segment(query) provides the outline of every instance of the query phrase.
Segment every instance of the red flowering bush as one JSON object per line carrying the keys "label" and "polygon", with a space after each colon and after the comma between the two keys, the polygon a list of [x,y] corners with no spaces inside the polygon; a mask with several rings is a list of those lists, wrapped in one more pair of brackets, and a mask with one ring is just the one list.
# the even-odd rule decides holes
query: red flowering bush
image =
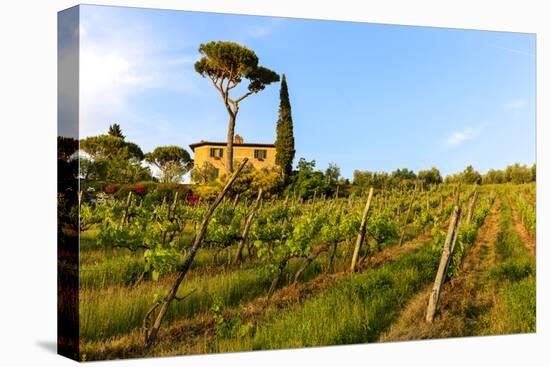
{"label": "red flowering bush", "polygon": [[145,185],[141,183],[136,183],[138,184],[135,184],[133,189],[135,193],[140,194],[145,194],[147,190],[146,189]]}
{"label": "red flowering bush", "polygon": [[200,200],[200,198],[199,196],[194,194],[191,194],[187,196],[186,200],[188,205],[193,205],[197,204]]}
{"label": "red flowering bush", "polygon": [[109,184],[104,188],[104,192],[108,194],[112,194],[119,190],[120,186],[120,184]]}

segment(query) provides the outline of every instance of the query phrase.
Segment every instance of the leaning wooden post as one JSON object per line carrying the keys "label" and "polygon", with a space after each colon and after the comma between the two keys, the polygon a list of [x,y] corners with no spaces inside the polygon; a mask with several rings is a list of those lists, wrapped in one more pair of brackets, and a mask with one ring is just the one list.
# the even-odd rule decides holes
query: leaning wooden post
{"label": "leaning wooden post", "polygon": [[335,199],[338,199],[339,194],[339,190],[340,186],[339,183],[336,188],[335,197]]}
{"label": "leaning wooden post", "polygon": [[353,273],[355,270],[357,261],[359,254],[360,248],[365,236],[366,231],[366,227],[369,209],[371,202],[373,194],[373,187],[371,187],[369,193],[367,201],[364,210],[359,231],[357,238],[350,269]]}
{"label": "leaning wooden post", "polygon": [[454,251],[454,250],[456,243],[458,239],[461,222],[462,219],[459,215],[459,217],[456,224],[451,243],[450,251],[451,253],[451,258]]}
{"label": "leaning wooden post", "polygon": [[[263,190],[260,188],[258,195],[253,208],[247,219],[242,233],[241,240],[238,247],[237,254],[233,261],[234,266],[238,261],[241,261],[242,257],[242,252],[245,245],[248,239],[248,233],[254,217],[260,205],[262,198]],[[250,253],[249,256],[250,258]]]}
{"label": "leaning wooden post", "polygon": [[478,193],[479,192],[475,191],[471,199],[469,204],[466,222],[467,225],[469,225],[471,221],[475,208],[476,200],[477,202]]}
{"label": "leaning wooden post", "polygon": [[455,205],[450,221],[448,230],[443,249],[439,266],[430,296],[426,314],[426,321],[430,323],[433,322],[439,300],[441,288],[445,280],[447,270],[452,253],[452,242],[454,242],[456,234],[458,221],[460,216],[460,207]]}
{"label": "leaning wooden post", "polygon": [[459,205],[460,199],[460,182],[459,182],[456,187],[455,192],[455,205]]}
{"label": "leaning wooden post", "polygon": [[236,194],[234,198],[233,205],[232,203],[233,208],[237,208],[236,207],[238,203],[239,197],[239,193],[236,193]]}
{"label": "leaning wooden post", "polygon": [[415,197],[413,195],[410,202],[406,213],[404,222],[402,225],[403,228],[402,229],[399,241],[398,246],[401,246],[403,243],[405,235],[405,229],[409,219],[410,214]]}
{"label": "leaning wooden post", "polygon": [[[218,195],[214,202],[209,207],[201,223],[200,228],[194,240],[193,245],[185,257],[180,267],[180,271],[175,281],[163,302],[149,333],[145,324],[144,328],[144,343],[146,347],[150,347],[155,340],[165,316],[172,301],[177,298],[177,292],[179,287],[190,267],[198,250],[202,246],[202,241],[206,233],[209,222],[215,210],[222,200],[246,164],[248,159],[244,158],[227,183],[222,191]],[[152,307],[156,308],[158,304]]]}
{"label": "leaning wooden post", "polygon": [[128,212],[132,197],[132,191],[129,191],[123,215],[121,219],[119,229],[123,229],[122,228],[127,219]]}

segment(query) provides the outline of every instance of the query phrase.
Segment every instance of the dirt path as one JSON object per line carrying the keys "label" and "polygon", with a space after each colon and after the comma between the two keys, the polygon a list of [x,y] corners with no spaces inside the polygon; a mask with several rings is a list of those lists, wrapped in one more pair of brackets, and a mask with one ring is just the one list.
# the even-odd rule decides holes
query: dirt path
{"label": "dirt path", "polygon": [[390,329],[381,336],[380,341],[393,341],[464,336],[475,335],[480,317],[491,307],[491,298],[489,293],[484,292],[483,281],[483,274],[495,265],[496,258],[495,245],[499,230],[499,211],[500,203],[497,197],[484,223],[479,230],[476,241],[470,249],[464,260],[460,274],[446,284],[442,289],[438,313],[433,323],[428,325],[425,321],[425,312],[432,285],[428,286],[414,298],[410,302]]}
{"label": "dirt path", "polygon": [[530,234],[524,225],[518,214],[515,204],[509,196],[507,199],[511,208],[512,214],[512,218],[514,223],[514,227],[528,251],[531,256],[535,256],[536,250],[536,238]]}

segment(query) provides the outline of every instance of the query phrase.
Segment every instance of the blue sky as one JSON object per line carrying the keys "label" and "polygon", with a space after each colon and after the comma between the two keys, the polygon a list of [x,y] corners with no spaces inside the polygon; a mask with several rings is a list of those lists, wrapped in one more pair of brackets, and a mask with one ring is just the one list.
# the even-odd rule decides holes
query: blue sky
{"label": "blue sky", "polygon": [[[245,45],[256,52],[262,65],[286,74],[292,107],[296,145],[296,164],[300,157],[316,160],[318,168],[325,169],[330,161],[339,164],[343,176],[351,178],[354,170],[390,171],[403,167],[417,170],[437,166],[444,175],[463,170],[469,163],[482,172],[517,162],[531,165],[535,160],[535,35],[527,34],[264,17],[82,5],[80,17],[80,105],[81,137],[104,133],[112,122],[120,123],[128,139],[140,145],[145,152],[162,145],[180,145],[189,150],[188,145],[199,140],[225,141],[228,116],[219,96],[210,83],[195,73],[193,63],[200,58],[197,49],[200,44],[213,40],[231,40]],[[241,103],[236,130],[248,142],[274,142],[279,98],[278,82]]]}

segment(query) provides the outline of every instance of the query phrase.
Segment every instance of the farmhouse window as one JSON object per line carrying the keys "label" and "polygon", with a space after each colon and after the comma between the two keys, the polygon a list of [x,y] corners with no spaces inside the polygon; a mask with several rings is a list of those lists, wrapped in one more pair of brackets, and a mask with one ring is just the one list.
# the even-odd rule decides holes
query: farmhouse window
{"label": "farmhouse window", "polygon": [[255,150],[254,151],[254,158],[259,160],[263,160],[266,159],[267,155],[267,151],[264,149],[257,149]]}
{"label": "farmhouse window", "polygon": [[210,157],[218,158],[222,158],[223,156],[223,148],[210,148]]}

